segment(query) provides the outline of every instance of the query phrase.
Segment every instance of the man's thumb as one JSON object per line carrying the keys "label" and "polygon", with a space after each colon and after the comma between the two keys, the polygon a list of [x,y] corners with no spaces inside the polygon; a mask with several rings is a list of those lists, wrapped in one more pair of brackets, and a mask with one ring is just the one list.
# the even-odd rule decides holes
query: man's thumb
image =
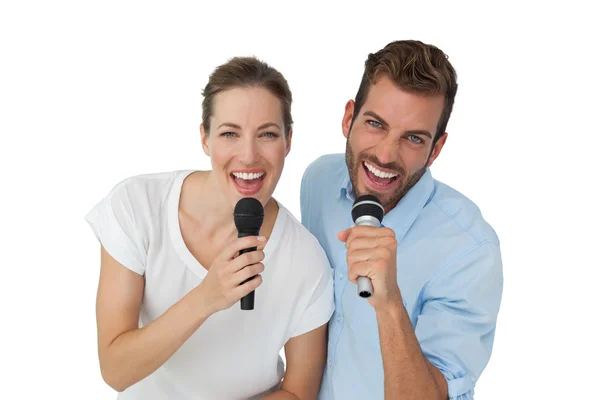
{"label": "man's thumb", "polygon": [[338,232],[337,236],[339,241],[345,242],[350,234],[351,230],[351,228],[349,228]]}

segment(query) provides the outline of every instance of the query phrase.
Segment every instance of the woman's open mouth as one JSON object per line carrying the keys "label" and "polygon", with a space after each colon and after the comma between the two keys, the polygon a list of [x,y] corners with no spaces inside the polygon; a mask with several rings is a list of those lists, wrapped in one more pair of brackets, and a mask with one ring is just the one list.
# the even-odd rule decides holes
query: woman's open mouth
{"label": "woman's open mouth", "polygon": [[234,172],[230,174],[230,176],[236,189],[240,194],[248,196],[256,194],[262,188],[264,181],[266,175],[265,172]]}

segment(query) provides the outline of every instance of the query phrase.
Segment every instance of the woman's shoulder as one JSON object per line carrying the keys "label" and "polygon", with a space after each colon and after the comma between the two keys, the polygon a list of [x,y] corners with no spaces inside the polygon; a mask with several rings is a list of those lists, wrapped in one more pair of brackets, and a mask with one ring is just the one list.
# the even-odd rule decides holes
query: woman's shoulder
{"label": "woman's shoulder", "polygon": [[96,213],[113,214],[120,222],[125,219],[133,222],[142,223],[148,219],[154,220],[164,207],[173,188],[193,171],[183,170],[151,173],[129,176],[116,183],[97,203],[92,209],[88,215]]}
{"label": "woman's shoulder", "polygon": [[157,172],[129,176],[116,183],[110,191],[108,196],[116,196],[125,193],[140,195],[147,197],[154,197],[158,195],[166,195],[171,189],[174,184],[179,180],[183,181],[184,177],[194,171],[190,170],[173,170],[175,171]]}
{"label": "woman's shoulder", "polygon": [[281,249],[295,255],[292,258],[294,262],[300,262],[306,264],[311,264],[318,269],[325,268],[331,268],[325,252],[318,240],[299,220],[294,214],[281,204],[279,204],[280,209],[286,221],[285,225],[281,234],[280,245],[285,249]]}
{"label": "woman's shoulder", "polygon": [[173,171],[149,173],[129,176],[116,183],[108,192],[105,199],[113,204],[128,204],[138,206],[150,206],[163,204],[167,199],[172,189],[178,182],[180,185],[184,178],[192,172],[191,170],[177,170]]}

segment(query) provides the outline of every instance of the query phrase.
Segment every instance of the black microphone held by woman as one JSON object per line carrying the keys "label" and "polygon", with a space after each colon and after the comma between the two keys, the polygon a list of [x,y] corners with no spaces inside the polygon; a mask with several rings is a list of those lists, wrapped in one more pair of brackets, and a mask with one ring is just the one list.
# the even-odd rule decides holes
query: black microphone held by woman
{"label": "black microphone held by woman", "polygon": [[[257,199],[250,197],[239,199],[234,209],[234,222],[238,231],[238,238],[249,236],[258,236],[264,219],[264,209],[261,203]],[[253,290],[245,296],[241,298],[240,302],[242,310],[254,310],[255,291]],[[240,255],[247,252],[256,251],[258,247],[253,247],[240,250]],[[254,275],[241,283],[242,285],[254,278]]]}

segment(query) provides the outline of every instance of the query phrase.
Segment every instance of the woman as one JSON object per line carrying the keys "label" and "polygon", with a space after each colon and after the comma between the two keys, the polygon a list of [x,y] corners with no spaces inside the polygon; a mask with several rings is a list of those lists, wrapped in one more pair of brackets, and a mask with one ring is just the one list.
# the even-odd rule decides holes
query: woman
{"label": "woman", "polygon": [[[204,152],[211,158],[211,171],[178,171],[130,177],[117,185],[86,217],[101,244],[101,269],[97,298],[97,314],[99,359],[103,379],[119,393],[118,399],[312,399],[317,397],[326,355],[326,325],[333,311],[333,284],[328,260],[315,238],[272,196],[290,149],[292,133],[291,94],[286,81],[278,71],[254,58],[235,58],[213,71],[203,92],[203,119],[200,129]],[[242,197],[255,197],[264,206],[264,219],[259,235],[238,239],[233,219],[233,208]],[[240,299],[254,289],[256,297],[254,311],[241,310]],[[285,375],[279,353],[284,347],[287,364]],[[254,246],[259,249],[238,256],[239,251]]]}

